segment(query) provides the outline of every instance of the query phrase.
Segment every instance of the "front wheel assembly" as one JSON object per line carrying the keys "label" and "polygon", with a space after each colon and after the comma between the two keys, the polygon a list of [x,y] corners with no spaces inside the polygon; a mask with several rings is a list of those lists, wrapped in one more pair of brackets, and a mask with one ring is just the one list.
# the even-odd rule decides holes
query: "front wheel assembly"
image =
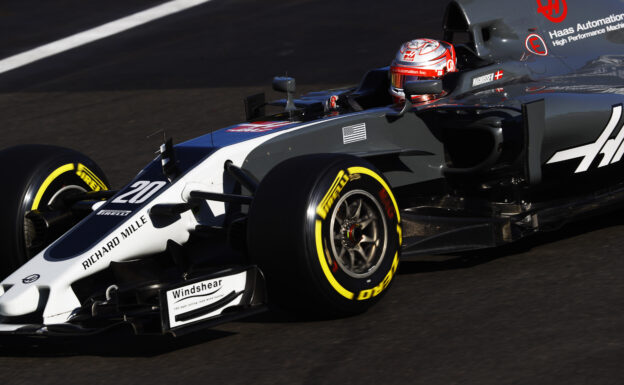
{"label": "front wheel assembly", "polygon": [[400,215],[396,201],[386,181],[371,164],[362,159],[350,155],[320,154],[294,158],[277,165],[261,182],[250,209],[248,227],[248,252],[266,274],[270,301],[276,300],[284,306],[320,315],[343,316],[361,313],[378,301],[390,284],[397,270],[401,237]]}
{"label": "front wheel assembly", "polygon": [[[54,211],[60,213],[59,220],[67,216],[70,220],[68,227],[76,223],[71,222],[70,209],[64,205],[65,198],[73,194],[94,191],[106,190],[108,182],[102,170],[88,157],[76,151],[61,147],[44,145],[20,145],[0,151],[0,166],[2,170],[3,187],[0,191],[0,240],[4,255],[0,260],[0,278],[3,278],[23,264],[55,239],[42,239],[37,235],[42,229],[37,228],[42,226],[30,219],[29,213]],[[62,230],[68,230],[63,226]]]}

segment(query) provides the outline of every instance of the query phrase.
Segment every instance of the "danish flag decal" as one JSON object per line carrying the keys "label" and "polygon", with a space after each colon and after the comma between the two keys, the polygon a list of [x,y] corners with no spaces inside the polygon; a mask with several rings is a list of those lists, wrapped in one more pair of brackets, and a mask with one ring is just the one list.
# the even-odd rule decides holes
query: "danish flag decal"
{"label": "danish flag decal", "polygon": [[560,162],[578,158],[583,158],[581,162],[574,173],[586,172],[591,165],[598,154],[603,154],[602,160],[597,167],[602,167],[620,161],[624,153],[624,127],[621,127],[619,132],[615,138],[609,139],[620,121],[622,114],[622,104],[613,106],[612,114],[610,120],[598,139],[595,142],[557,152],[552,157],[547,163],[548,164]]}

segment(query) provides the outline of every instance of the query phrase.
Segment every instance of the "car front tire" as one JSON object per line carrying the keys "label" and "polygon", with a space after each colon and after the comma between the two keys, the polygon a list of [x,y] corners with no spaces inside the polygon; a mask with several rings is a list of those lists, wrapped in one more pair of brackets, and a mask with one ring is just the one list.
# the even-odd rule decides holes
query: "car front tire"
{"label": "car front tire", "polygon": [[270,300],[276,300],[286,307],[320,315],[345,316],[361,313],[378,301],[387,290],[397,271],[401,238],[400,216],[395,198],[388,184],[378,171],[365,160],[350,155],[320,154],[294,158],[277,165],[261,182],[250,209],[248,228],[248,244],[250,254],[266,274]]}
{"label": "car front tire", "polygon": [[103,172],[91,159],[76,151],[61,147],[45,145],[20,145],[0,151],[0,166],[2,170],[3,187],[0,191],[0,211],[4,214],[0,215],[0,244],[2,244],[3,256],[0,262],[0,277],[4,278],[41,250],[47,244],[37,244],[36,237],[37,227],[26,216],[31,210],[46,211],[53,208],[63,210],[63,197],[78,192],[107,190],[108,182]]}

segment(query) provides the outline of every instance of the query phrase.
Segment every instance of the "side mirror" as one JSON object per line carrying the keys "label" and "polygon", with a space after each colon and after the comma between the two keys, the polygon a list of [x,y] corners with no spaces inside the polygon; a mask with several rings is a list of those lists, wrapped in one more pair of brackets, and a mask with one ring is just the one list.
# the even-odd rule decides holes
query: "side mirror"
{"label": "side mirror", "polygon": [[413,97],[411,96],[428,95],[426,94],[438,95],[443,92],[443,88],[442,81],[438,79],[432,80],[424,80],[408,82],[404,85],[404,91],[407,99]]}
{"label": "side mirror", "polygon": [[279,76],[273,78],[273,82],[272,85],[274,90],[279,92],[294,93],[296,89],[295,79],[290,77],[283,77]]}
{"label": "side mirror", "polygon": [[274,90],[280,92],[287,92],[287,102],[285,107],[285,111],[288,112],[292,111],[296,109],[294,102],[294,95],[296,87],[295,79],[290,77],[274,77],[272,84]]}

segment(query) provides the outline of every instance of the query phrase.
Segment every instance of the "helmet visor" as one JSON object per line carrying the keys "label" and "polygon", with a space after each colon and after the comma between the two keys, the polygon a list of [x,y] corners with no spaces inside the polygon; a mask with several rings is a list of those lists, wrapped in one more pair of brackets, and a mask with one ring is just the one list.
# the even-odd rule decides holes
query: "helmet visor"
{"label": "helmet visor", "polygon": [[395,89],[402,90],[407,82],[420,80],[419,76],[410,75],[406,75],[394,72],[392,73],[391,74],[391,86]]}

